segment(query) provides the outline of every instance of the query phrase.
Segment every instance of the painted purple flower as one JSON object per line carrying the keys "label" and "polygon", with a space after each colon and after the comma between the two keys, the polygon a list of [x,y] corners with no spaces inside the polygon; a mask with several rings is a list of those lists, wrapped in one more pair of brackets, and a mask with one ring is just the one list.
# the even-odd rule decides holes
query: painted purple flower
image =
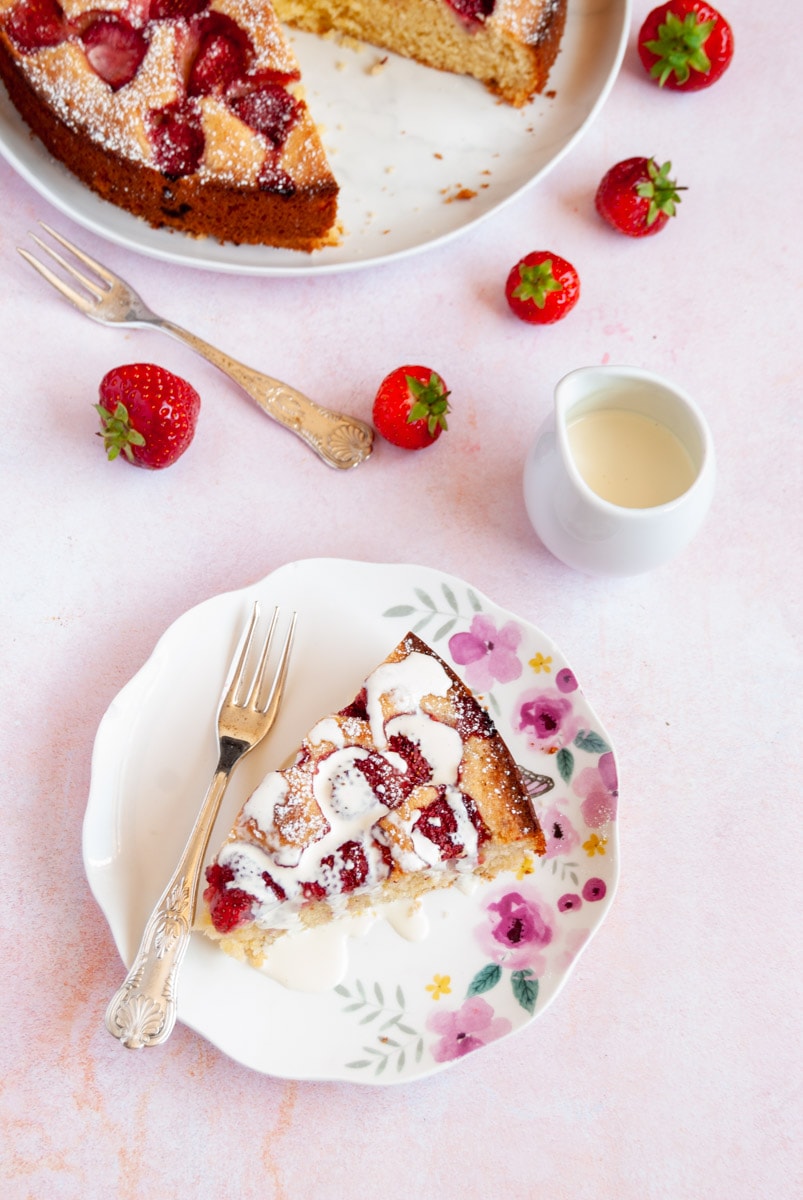
{"label": "painted purple flower", "polygon": [[571,743],[579,730],[579,720],[574,714],[571,701],[561,696],[555,689],[547,691],[529,691],[521,695],[514,718],[514,725],[520,731],[525,733],[532,748],[544,749],[553,746],[557,748]]}
{"label": "painted purple flower", "polygon": [[555,675],[555,683],[558,690],[562,693],[569,693],[577,690],[578,684],[573,672],[568,668],[563,668]]}
{"label": "painted purple flower", "polygon": [[590,902],[600,901],[604,898],[607,892],[607,887],[604,881],[599,878],[589,878],[584,885],[582,892],[583,898]]}
{"label": "painted purple flower", "polygon": [[596,829],[615,819],[617,810],[618,784],[615,762],[612,753],[604,753],[600,758],[596,766],[583,769],[573,781],[573,791],[582,798],[581,811],[584,820],[589,828]]}
{"label": "painted purple flower", "polygon": [[489,690],[495,681],[506,683],[518,679],[522,672],[522,666],[515,652],[521,639],[521,630],[514,622],[508,622],[499,630],[489,617],[480,613],[473,618],[469,631],[453,635],[449,641],[449,649],[455,663],[466,667],[466,680],[473,689],[482,692]]}
{"label": "painted purple flower", "polygon": [[582,907],[582,900],[579,895],[572,893],[567,893],[560,897],[557,903],[558,910],[562,912],[574,911]]}
{"label": "painted purple flower", "polygon": [[512,1028],[511,1022],[505,1018],[495,1017],[493,1008],[481,996],[472,996],[455,1012],[440,1010],[432,1013],[427,1021],[427,1028],[441,1037],[431,1050],[436,1062],[447,1062],[461,1057],[509,1033]]}
{"label": "painted purple flower", "polygon": [[547,906],[530,891],[526,896],[520,891],[504,891],[485,905],[488,921],[474,930],[480,944],[493,961],[515,971],[530,967],[539,975],[543,974],[545,965],[542,952],[552,939],[553,931]]}
{"label": "painted purple flower", "polygon": [[550,859],[565,854],[571,853],[580,843],[580,838],[578,833],[567,816],[559,810],[557,805],[553,804],[540,815],[540,821],[546,840],[546,858]]}

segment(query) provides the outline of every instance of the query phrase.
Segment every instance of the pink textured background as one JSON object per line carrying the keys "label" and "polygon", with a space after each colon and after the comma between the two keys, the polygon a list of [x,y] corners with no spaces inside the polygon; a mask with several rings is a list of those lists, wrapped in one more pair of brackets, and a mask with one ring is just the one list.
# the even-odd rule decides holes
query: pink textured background
{"label": "pink textured background", "polygon": [[[784,40],[799,16],[796,0],[778,0],[770,22],[761,6],[730,0],[738,57],[714,90],[690,98],[659,94],[639,72],[632,38],[649,5],[637,2],[630,47],[610,100],[579,146],[541,184],[449,246],[366,271],[311,279],[239,279],[169,267],[104,243],[60,217],[0,161],[2,549],[2,1005],[0,1049],[0,1163],[4,1200],[175,1197],[333,1200],[407,1197],[784,1198],[801,1195],[800,778],[801,380],[799,78],[795,49]],[[176,616],[216,592],[244,586],[290,559],[321,555],[433,565],[462,577],[557,640],[614,740],[621,765],[622,883],[612,911],[555,1004],[524,1031],[430,1079],[388,1090],[276,1081],[235,1064],[180,1025],[166,1046],[133,1055],[104,1032],[103,1012],[122,965],[84,878],[80,840],[94,734],[103,712]],[[529,529],[520,496],[523,458],[561,374],[581,364],[623,361],[662,372],[693,392],[712,424],[720,464],[717,496],[705,529],[678,561],[650,575],[618,583],[579,576],[549,557]],[[36,281],[14,251],[40,217],[51,221],[141,287],[152,306],[331,405],[369,416],[374,387],[392,365],[420,360],[442,371],[454,393],[452,429],[435,449],[413,457],[380,444],[370,463],[345,477],[328,471],[183,347],[145,332],[108,332],[80,319]],[[96,382],[113,364],[149,358],[187,375],[204,395],[204,416],[190,454],[161,476],[106,464],[93,432]],[[632,243],[602,227],[591,207],[597,181],[612,162],[639,152],[671,159],[687,191],[677,221],[656,239]],[[583,299],[568,321],[534,331],[507,315],[501,287],[520,254],[547,247],[574,261],[583,276]]]}

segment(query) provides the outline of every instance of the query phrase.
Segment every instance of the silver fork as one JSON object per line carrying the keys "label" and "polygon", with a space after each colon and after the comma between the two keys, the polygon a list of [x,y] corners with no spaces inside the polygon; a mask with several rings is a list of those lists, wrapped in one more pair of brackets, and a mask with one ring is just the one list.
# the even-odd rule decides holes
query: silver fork
{"label": "silver fork", "polygon": [[275,722],[286,678],[296,618],[294,613],[272,681],[267,680],[269,656],[279,610],[275,611],[246,695],[246,677],[259,609],[255,603],[231,681],[223,697],[218,716],[219,758],[217,768],[176,870],[146,924],[138,952],[125,980],[108,1005],[105,1018],[107,1030],[129,1048],[136,1049],[164,1042],[173,1030],[177,1013],[177,976],[188,946],[194,918],[201,869],[212,830],[232,769],[241,758],[262,741]]}
{"label": "silver fork", "polygon": [[359,419],[326,409],[289,386],[238,362],[193,334],[153,312],[127,283],[43,222],[39,222],[43,229],[91,272],[91,277],[33,233],[31,238],[48,256],[79,283],[87,295],[77,290],[25,249],[17,247],[22,257],[63,296],[85,315],[104,325],[126,324],[158,329],[185,343],[232,379],[272,418],[302,439],[327,465],[340,469],[347,469],[358,465],[370,455],[373,443],[373,428]]}

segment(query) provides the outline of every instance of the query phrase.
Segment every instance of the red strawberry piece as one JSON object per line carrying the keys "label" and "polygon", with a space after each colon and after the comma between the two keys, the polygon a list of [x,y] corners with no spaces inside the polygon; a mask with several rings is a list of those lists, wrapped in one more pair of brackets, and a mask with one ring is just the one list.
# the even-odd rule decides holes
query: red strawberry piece
{"label": "red strawberry piece", "polygon": [[364,883],[369,873],[368,862],[363,847],[359,842],[353,840],[345,843],[339,847],[330,864],[328,859],[321,860],[329,865],[338,864],[342,892],[352,892]]}
{"label": "red strawberry piece", "polygon": [[204,892],[204,898],[209,908],[211,918],[215,928],[220,933],[227,933],[251,918],[254,898],[244,890],[227,886],[234,878],[234,872],[230,866],[224,866],[214,863],[207,868],[206,875],[208,885]]}
{"label": "red strawberry piece", "polygon": [[306,900],[318,900],[324,898],[327,894],[325,889],[321,884],[316,881],[308,881],[302,883],[302,891]]}
{"label": "red strawberry piece", "polygon": [[258,181],[260,188],[285,196],[292,196],[296,190],[296,185],[290,174],[279,164],[280,153],[274,149],[269,149],[259,170]]}
{"label": "red strawberry piece", "polygon": [[6,32],[17,50],[23,54],[28,54],[40,49],[56,45],[65,40],[69,34],[69,24],[63,10],[57,0],[21,0],[6,16],[3,23]]}
{"label": "red strawberry piece", "polygon": [[301,104],[280,84],[266,84],[241,96],[230,99],[229,106],[238,118],[248,125],[251,129],[267,138],[275,148],[281,149],[302,108]]}
{"label": "red strawberry piece", "polygon": [[202,13],[193,23],[193,36],[197,44],[197,50],[190,66],[187,84],[188,93],[192,96],[221,95],[232,85],[245,77],[253,52],[250,40],[245,32],[226,14],[210,10]]}
{"label": "red strawberry piece", "polygon": [[148,44],[143,32],[135,28],[123,18],[112,14],[102,14],[86,26],[81,35],[87,58],[95,73],[115,91],[129,83],[133,80],[147,51]]}
{"label": "red strawberry piece", "polygon": [[364,776],[369,786],[379,802],[392,810],[402,804],[412,790],[413,784],[406,776],[394,768],[385,756],[377,752],[369,752],[365,757],[356,761],[355,766]]}
{"label": "red strawberry piece", "polygon": [[718,80],[730,64],[734,50],[734,41],[731,27],[722,15],[710,5],[693,0],[670,0],[651,11],[641,26],[638,38],[638,51],[641,61],[653,80],[668,90],[694,91],[706,88]]}
{"label": "red strawberry piece", "polygon": [[537,251],[524,256],[510,271],[505,284],[505,294],[510,309],[523,321],[534,324],[552,324],[565,317],[576,304],[580,294],[580,281],[576,270],[568,261],[548,251]]}
{"label": "red strawberry piece", "polygon": [[466,24],[483,24],[492,13],[497,0],[445,0],[448,4]]}
{"label": "red strawberry piece", "polygon": [[344,717],[352,717],[359,720],[368,721],[367,703],[367,691],[363,687],[351,704],[340,710],[340,715]]}
{"label": "red strawberry piece", "polygon": [[618,163],[607,172],[600,183],[595,198],[596,211],[615,229],[631,237],[650,236],[660,231],[676,213],[676,207],[680,200],[679,191],[685,190],[667,177],[672,164],[668,161],[659,168],[655,160],[644,157],[634,157]]}
{"label": "red strawberry piece", "polygon": [[450,394],[442,378],[428,367],[412,365],[398,367],[388,374],[379,386],[373,405],[373,422],[379,433],[393,444],[406,449],[416,450],[432,445],[447,427],[446,416],[450,409],[448,398]]}
{"label": "red strawberry piece", "polygon": [[401,735],[392,735],[387,742],[390,750],[396,753],[405,760],[407,768],[404,778],[409,790],[427,783],[432,778],[432,767],[423,754],[419,744]]}
{"label": "red strawberry piece", "polygon": [[99,389],[100,403],[95,406],[101,420],[99,435],[103,438],[109,460],[122,454],[132,464],[150,469],[162,469],[174,463],[187,449],[193,438],[200,409],[200,398],[194,388],[183,379],[156,365],[144,363],[137,363],[114,368],[103,377]]}
{"label": "red strawberry piece", "polygon": [[149,111],[147,124],[148,134],[153,147],[155,162],[160,171],[174,179],[194,173],[198,168],[204,151],[205,141],[199,109],[193,101],[172,103],[160,109]]}
{"label": "red strawberry piece", "polygon": [[151,0],[148,14],[149,20],[177,19],[182,18],[188,20],[207,8],[210,0]]}
{"label": "red strawberry piece", "polygon": [[456,838],[458,827],[457,819],[444,794],[440,796],[423,810],[412,828],[437,845],[442,859],[450,859],[461,854],[464,848]]}

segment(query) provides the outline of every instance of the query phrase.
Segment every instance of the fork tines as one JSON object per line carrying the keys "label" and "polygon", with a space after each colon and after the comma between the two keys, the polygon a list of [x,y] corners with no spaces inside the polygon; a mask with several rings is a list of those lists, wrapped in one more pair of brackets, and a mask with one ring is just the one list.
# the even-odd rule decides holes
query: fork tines
{"label": "fork tines", "polygon": [[[114,282],[115,278],[107,269],[44,222],[40,222],[43,230],[98,276],[106,286],[87,276],[79,270],[57,250],[50,246],[35,234],[31,234],[32,240],[53,260],[57,263],[71,276],[97,301],[101,300]],[[17,247],[18,253],[41,275],[67,299],[84,312],[90,312],[93,306],[92,302],[73,288],[47,266],[24,248]]]}

